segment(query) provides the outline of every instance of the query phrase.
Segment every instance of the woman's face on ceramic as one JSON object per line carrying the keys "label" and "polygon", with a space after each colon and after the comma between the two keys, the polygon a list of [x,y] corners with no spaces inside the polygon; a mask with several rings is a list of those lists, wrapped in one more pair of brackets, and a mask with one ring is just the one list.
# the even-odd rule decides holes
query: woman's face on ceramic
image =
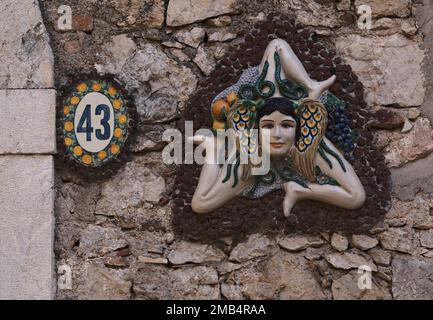
{"label": "woman's face on ceramic", "polygon": [[259,123],[262,134],[269,133],[270,137],[270,146],[269,150],[271,156],[283,156],[287,155],[293,145],[295,141],[296,126],[296,122],[293,117],[283,114],[279,111],[275,111],[269,115],[266,115],[261,118]]}

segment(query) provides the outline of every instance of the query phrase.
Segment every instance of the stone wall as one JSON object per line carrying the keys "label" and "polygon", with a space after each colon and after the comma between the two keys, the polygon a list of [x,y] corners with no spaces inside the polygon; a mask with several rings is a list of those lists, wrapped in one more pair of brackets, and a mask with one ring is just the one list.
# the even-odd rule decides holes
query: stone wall
{"label": "stone wall", "polygon": [[54,297],[54,256],[53,251],[54,229],[54,172],[53,155],[56,151],[55,118],[56,93],[54,89],[53,56],[48,37],[37,1],[31,0],[16,1],[12,0],[1,0],[0,7],[0,106],[0,265],[0,299],[50,299]]}
{"label": "stone wall", "polygon": [[[132,159],[111,178],[100,180],[86,179],[70,170],[59,157],[56,161],[56,233],[55,250],[57,266],[68,265],[72,268],[72,290],[57,290],[57,298],[168,299],[372,299],[433,298],[433,286],[429,280],[433,269],[433,218],[430,213],[433,203],[431,182],[433,141],[432,130],[431,88],[426,82],[432,79],[430,44],[431,2],[418,0],[381,1],[377,0],[306,1],[186,0],[100,0],[40,1],[55,54],[56,87],[60,87],[83,72],[112,73],[122,81],[135,99],[139,119]],[[382,150],[393,179],[392,207],[381,222],[362,234],[320,232],[316,234],[286,233],[271,236],[261,233],[253,233],[244,238],[229,236],[208,243],[187,241],[174,232],[171,194],[175,189],[175,167],[161,164],[161,134],[166,128],[173,128],[197,87],[235,46],[243,42],[244,36],[256,22],[265,20],[273,12],[292,14],[320,38],[334,44],[345,63],[349,64],[364,86],[369,111],[374,112],[375,143]],[[73,30],[67,32],[57,31],[58,5],[71,5],[73,12]],[[372,31],[357,28],[357,7],[361,4],[371,4],[374,18]],[[373,271],[373,289],[360,291],[357,286],[359,265],[369,265]],[[209,108],[209,101],[203,101],[203,108]]]}

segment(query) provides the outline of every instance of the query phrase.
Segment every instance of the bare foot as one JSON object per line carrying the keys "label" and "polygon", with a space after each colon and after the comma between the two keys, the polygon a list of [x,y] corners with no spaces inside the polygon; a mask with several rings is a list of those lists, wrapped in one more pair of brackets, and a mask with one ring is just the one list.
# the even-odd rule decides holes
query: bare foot
{"label": "bare foot", "polygon": [[336,76],[334,75],[328,79],[320,82],[314,81],[313,85],[309,88],[308,87],[309,94],[309,98],[317,100],[323,92],[330,88],[336,80]]}
{"label": "bare foot", "polygon": [[285,196],[283,203],[283,211],[284,215],[286,218],[290,216],[292,208],[293,208],[297,201],[297,194],[296,190],[298,186],[295,182],[289,182],[284,184],[284,189],[286,193]]}

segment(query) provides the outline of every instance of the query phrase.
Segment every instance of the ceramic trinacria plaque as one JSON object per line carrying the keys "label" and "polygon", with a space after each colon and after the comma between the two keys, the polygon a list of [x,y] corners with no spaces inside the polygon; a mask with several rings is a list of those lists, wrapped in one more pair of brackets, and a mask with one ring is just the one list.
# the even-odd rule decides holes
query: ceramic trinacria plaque
{"label": "ceramic trinacria plaque", "polygon": [[[317,200],[347,209],[358,209],[365,202],[365,192],[363,186],[351,165],[344,157],[351,157],[354,135],[343,117],[334,117],[332,126],[339,128],[338,134],[325,136],[329,121],[328,112],[343,113],[345,104],[326,90],[335,82],[335,75],[321,82],[312,80],[288,43],[281,39],[275,39],[268,45],[260,65],[245,71],[238,82],[218,95],[212,105],[213,129],[232,129],[238,138],[237,147],[231,150],[218,149],[218,136],[193,136],[192,141],[197,144],[203,144],[208,158],[203,166],[198,185],[192,199],[192,209],[198,213],[211,212],[238,196],[243,196],[256,199],[278,189],[285,190],[285,196],[282,206],[285,217],[289,216],[296,202],[300,200]],[[262,156],[266,150],[270,156],[270,170],[261,174],[252,174],[253,162],[250,158],[242,165],[240,154]],[[226,151],[228,155],[226,163],[218,163],[213,157]],[[264,145],[264,134],[268,134],[268,145]],[[258,129],[258,136],[254,136],[253,129]]]}
{"label": "ceramic trinacria plaque", "polygon": [[129,127],[130,117],[128,113],[127,102],[118,83],[113,80],[104,79],[89,80],[79,81],[73,85],[73,90],[64,97],[61,122],[62,128],[62,137],[65,150],[65,156],[74,160],[81,165],[88,167],[99,167],[117,158],[122,151],[129,134]]}
{"label": "ceramic trinacria plaque", "polygon": [[[195,94],[191,96],[177,127],[181,132],[191,120],[195,130],[202,128],[232,130],[246,137],[230,158],[212,169],[205,164],[181,164],[176,171],[175,190],[172,195],[173,203],[173,229],[179,237],[190,240],[212,241],[235,235],[241,237],[253,233],[278,234],[282,232],[366,232],[382,221],[390,205],[391,184],[389,171],[382,153],[376,146],[370,123],[373,118],[365,101],[363,86],[349,65],[345,64],[332,43],[296,21],[292,16],[270,14],[265,21],[256,23],[244,36],[244,42],[234,44],[228,50],[227,56],[217,63],[214,71],[200,83]],[[264,146],[259,136],[249,138],[251,130],[270,132],[275,138],[283,132],[284,136],[274,139],[270,157],[270,169],[267,174],[253,175],[254,163],[249,167],[238,161],[236,151],[251,152]],[[197,136],[194,140],[199,155],[210,140]],[[185,148],[185,154],[190,154],[191,147]],[[206,172],[213,184],[205,180]],[[280,74],[274,72],[281,67]],[[286,154],[282,158],[278,153]]]}

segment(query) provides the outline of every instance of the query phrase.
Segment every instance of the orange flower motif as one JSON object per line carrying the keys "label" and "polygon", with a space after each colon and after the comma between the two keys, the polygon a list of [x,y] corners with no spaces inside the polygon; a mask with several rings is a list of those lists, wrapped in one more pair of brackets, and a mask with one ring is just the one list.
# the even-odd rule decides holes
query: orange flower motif
{"label": "orange flower motif", "polygon": [[74,147],[73,151],[75,155],[80,156],[83,154],[83,149],[79,146],[75,146],[77,147]]}
{"label": "orange flower motif", "polygon": [[119,99],[117,99],[113,101],[113,107],[116,109],[120,109],[122,106],[122,101]]}
{"label": "orange flower motif", "polygon": [[119,118],[119,123],[121,124],[125,124],[127,121],[127,116],[125,115],[120,115]]}
{"label": "orange flower motif", "polygon": [[77,90],[81,93],[85,92],[87,89],[87,84],[85,83],[81,83],[77,86]]}
{"label": "orange flower motif", "polygon": [[69,114],[70,110],[69,106],[64,106],[63,111],[64,115],[65,115]]}
{"label": "orange flower motif", "polygon": [[88,165],[92,163],[93,161],[92,157],[89,155],[84,155],[82,158],[83,163],[87,164]]}
{"label": "orange flower motif", "polygon": [[114,144],[111,146],[111,151],[114,155],[115,154],[119,153],[120,149],[120,147],[118,145]]}
{"label": "orange flower motif", "polygon": [[102,89],[101,84],[97,83],[94,83],[92,87],[93,91],[96,91],[97,92],[101,90]]}
{"label": "orange flower motif", "polygon": [[77,105],[80,101],[80,98],[79,98],[75,96],[73,96],[70,101],[71,101],[72,106],[73,105]]}
{"label": "orange flower motif", "polygon": [[67,121],[66,123],[65,121],[64,128],[67,131],[72,131],[74,127],[74,125],[71,121]]}
{"label": "orange flower motif", "polygon": [[111,97],[115,97],[117,93],[117,91],[114,87],[110,87],[108,90],[108,92]]}
{"label": "orange flower motif", "polygon": [[71,138],[67,137],[64,139],[64,142],[66,146],[71,146],[73,142],[73,140]]}
{"label": "orange flower motif", "polygon": [[105,159],[107,157],[107,153],[105,151],[102,151],[98,152],[98,158],[101,160]]}
{"label": "orange flower motif", "polygon": [[114,135],[117,139],[118,138],[122,137],[123,134],[122,129],[118,128],[117,127],[114,131]]}

